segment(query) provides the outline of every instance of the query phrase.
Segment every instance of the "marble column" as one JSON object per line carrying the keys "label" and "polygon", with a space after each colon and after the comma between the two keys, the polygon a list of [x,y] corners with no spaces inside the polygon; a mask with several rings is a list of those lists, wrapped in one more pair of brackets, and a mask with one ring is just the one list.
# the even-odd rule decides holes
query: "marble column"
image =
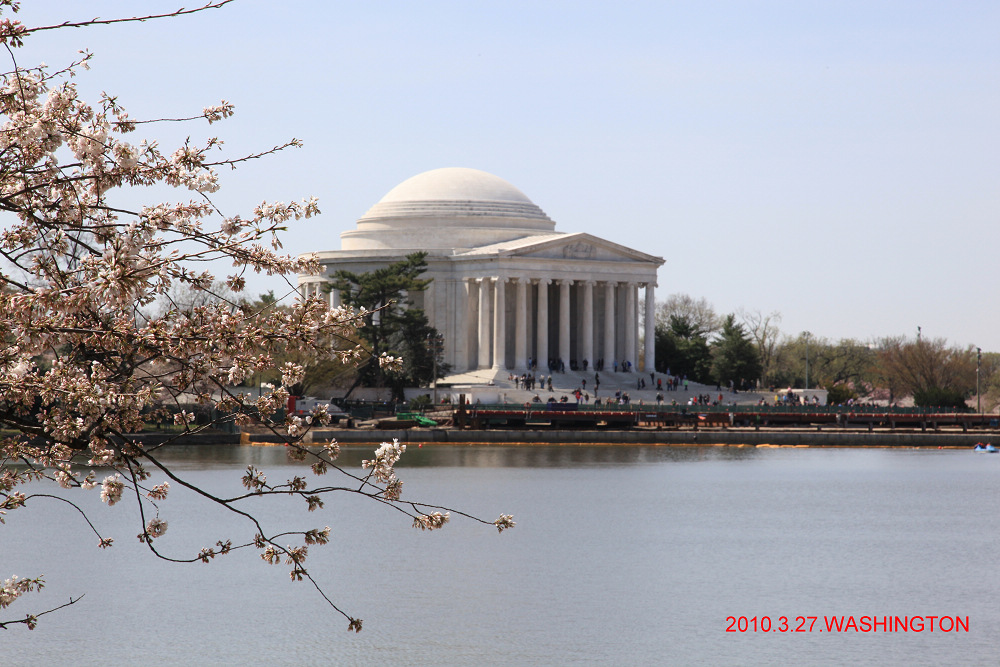
{"label": "marble column", "polygon": [[527,305],[527,287],[529,283],[527,278],[522,277],[517,279],[516,292],[515,317],[515,352],[514,369],[527,370],[527,342],[528,328]]}
{"label": "marble column", "polygon": [[651,282],[646,284],[645,291],[644,330],[644,371],[647,373],[655,372],[655,283]]}
{"label": "marble column", "polygon": [[477,286],[474,280],[469,279],[461,281],[458,285],[459,300],[464,304],[464,312],[459,314],[462,323],[457,328],[456,361],[456,371],[461,372],[475,368],[471,353],[477,332],[476,307]]}
{"label": "marble column", "polygon": [[568,368],[570,359],[570,288],[573,281],[568,279],[558,280],[560,288],[559,317],[559,344],[558,357]]}
{"label": "marble column", "polygon": [[549,357],[548,342],[549,338],[548,323],[548,290],[551,280],[543,278],[537,281],[538,290],[537,303],[537,326],[536,359],[541,368],[547,371],[548,367],[547,365]]}
{"label": "marble column", "polygon": [[434,328],[443,333],[441,324],[438,320],[435,305],[437,298],[438,282],[433,279],[421,295],[422,307],[423,311],[429,325]]}
{"label": "marble column", "polygon": [[506,346],[505,293],[505,285],[507,278],[498,276],[495,280],[495,288],[494,293],[495,301],[493,321],[494,326],[493,341],[493,369],[502,369],[506,368],[505,350]]}
{"label": "marble column", "polygon": [[490,279],[486,278],[478,279],[479,285],[478,352],[478,368],[482,369],[486,369],[490,367],[491,356],[490,341]]}
{"label": "marble column", "polygon": [[582,282],[583,292],[582,337],[582,344],[578,347],[581,351],[581,357],[578,361],[580,370],[582,370],[584,360],[586,360],[588,370],[594,362],[593,347],[594,338],[593,323],[593,287],[595,282],[588,280]]}
{"label": "marble column", "polygon": [[638,362],[638,357],[640,340],[639,329],[639,285],[635,284],[633,288],[633,302],[635,313],[633,317],[634,327],[633,331],[634,335],[633,352],[635,358],[632,362],[636,365],[634,370],[639,371]]}
{"label": "marble column", "polygon": [[636,331],[636,283],[628,283],[625,292],[625,306],[624,310],[625,322],[625,359],[632,363],[632,370],[638,370],[636,363],[636,347],[635,343]]}
{"label": "marble column", "polygon": [[605,306],[604,329],[604,344],[603,357],[606,368],[611,368],[616,357],[615,348],[615,326],[616,322],[615,305],[616,282],[605,282]]}

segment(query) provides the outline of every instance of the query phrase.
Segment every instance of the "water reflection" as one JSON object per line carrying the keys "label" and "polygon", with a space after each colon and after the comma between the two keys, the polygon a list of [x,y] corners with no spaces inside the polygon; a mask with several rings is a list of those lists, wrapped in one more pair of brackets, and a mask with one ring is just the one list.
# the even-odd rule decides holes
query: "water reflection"
{"label": "water reflection", "polygon": [[[425,444],[421,446],[409,445],[405,454],[398,464],[399,468],[452,467],[498,468],[565,468],[569,467],[638,465],[652,463],[683,463],[703,461],[738,461],[758,458],[763,450],[748,446],[688,446],[584,445],[502,446],[492,445],[478,446]],[[302,465],[289,460],[285,448],[281,446],[171,446],[158,451],[159,457],[182,469],[240,465],[269,466]],[[343,446],[338,463],[345,468],[359,467],[363,459],[371,458],[373,448],[366,446]]]}

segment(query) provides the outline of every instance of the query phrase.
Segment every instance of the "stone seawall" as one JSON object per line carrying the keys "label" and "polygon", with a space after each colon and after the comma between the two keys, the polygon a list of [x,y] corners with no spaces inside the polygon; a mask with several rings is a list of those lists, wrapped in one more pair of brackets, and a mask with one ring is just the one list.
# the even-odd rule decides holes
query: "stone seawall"
{"label": "stone seawall", "polygon": [[825,431],[780,429],[766,430],[741,429],[682,431],[631,430],[625,431],[535,430],[496,430],[474,431],[447,429],[408,429],[404,430],[341,430],[316,432],[315,440],[334,438],[343,445],[363,444],[374,445],[395,439],[408,444],[495,445],[575,445],[598,444],[623,445],[709,445],[864,447],[972,447],[978,442],[989,442],[992,434],[951,432]]}
{"label": "stone seawall", "polygon": [[[539,430],[471,430],[413,428],[394,430],[374,430],[360,429],[315,431],[312,439],[318,442],[333,439],[344,445],[376,445],[394,440],[408,444],[469,445],[656,445],[701,446],[717,445],[746,446],[877,447],[943,447],[970,448],[979,442],[992,442],[1000,446],[1000,432],[963,433],[958,431],[918,432],[882,431],[827,431],[780,429],[763,430],[745,429],[662,431],[639,429],[625,431]],[[241,434],[200,434],[177,438],[173,444],[188,445],[248,444],[256,445],[281,444],[276,436]],[[150,433],[133,437],[149,446],[157,445],[174,436]]]}

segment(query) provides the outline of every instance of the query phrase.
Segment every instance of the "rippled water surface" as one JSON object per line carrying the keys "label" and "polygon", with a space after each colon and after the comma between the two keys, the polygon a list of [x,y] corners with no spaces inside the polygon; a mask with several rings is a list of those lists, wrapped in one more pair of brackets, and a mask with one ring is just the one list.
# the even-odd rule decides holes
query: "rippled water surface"
{"label": "rippled water surface", "polygon": [[[266,566],[251,549],[206,564],[170,564],[150,557],[135,538],[140,528],[125,507],[103,507],[93,493],[73,492],[102,532],[117,539],[106,552],[70,508],[53,501],[35,500],[0,527],[1,575],[46,576],[47,588],[0,613],[6,619],[86,594],[78,604],[44,617],[33,633],[19,626],[0,634],[3,665],[246,665],[409,664],[424,665],[547,665],[996,664],[999,577],[995,563],[1000,541],[1000,457],[953,450],[698,448],[600,446],[580,447],[410,447],[399,467],[405,498],[437,503],[493,519],[502,512],[514,514],[519,525],[506,533],[456,518],[443,530],[424,534],[391,509],[344,494],[311,515],[300,511],[301,502],[249,503],[269,528],[283,521],[298,529],[332,526],[334,542],[309,549],[308,569],[340,607],[366,621],[361,634],[348,633],[345,619],[329,609],[308,583],[291,583],[287,566]],[[170,458],[193,481],[220,492],[235,491],[248,462],[263,468],[273,483],[295,475],[280,448],[221,447],[177,450]],[[238,536],[233,518],[197,502],[175,485],[161,512],[171,527],[158,544],[166,553],[187,556],[219,539]],[[968,616],[970,632],[825,632],[823,616]],[[817,616],[813,632],[726,632],[728,616],[786,618]],[[345,450],[344,463],[353,469],[367,450]]]}

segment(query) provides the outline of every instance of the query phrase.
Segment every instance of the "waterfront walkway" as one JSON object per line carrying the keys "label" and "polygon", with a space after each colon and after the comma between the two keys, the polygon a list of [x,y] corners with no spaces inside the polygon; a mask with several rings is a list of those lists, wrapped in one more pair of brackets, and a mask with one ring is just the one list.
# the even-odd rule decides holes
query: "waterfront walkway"
{"label": "waterfront walkway", "polygon": [[[665,405],[674,401],[683,406],[693,397],[708,395],[713,402],[722,395],[721,405],[757,405],[762,398],[770,405],[774,402],[774,392],[731,392],[726,388],[690,382],[686,391],[682,385],[676,391],[656,390],[656,378],[666,383],[666,374],[655,373],[651,379],[650,373],[599,371],[600,384],[595,396],[595,371],[571,371],[551,373],[553,391],[543,390],[539,381],[534,390],[518,389],[516,383],[508,378],[514,371],[485,369],[450,376],[439,381],[439,395],[464,393],[482,398],[480,402],[522,404],[532,402],[536,394],[544,404],[551,398],[558,402],[563,396],[574,403],[573,392],[578,389],[589,397],[588,404],[599,398],[604,402],[619,392],[627,393],[632,404],[655,405],[657,393],[661,393]],[[550,377],[549,373],[534,372],[535,378]],[[645,380],[646,388],[638,388],[639,380]]]}

